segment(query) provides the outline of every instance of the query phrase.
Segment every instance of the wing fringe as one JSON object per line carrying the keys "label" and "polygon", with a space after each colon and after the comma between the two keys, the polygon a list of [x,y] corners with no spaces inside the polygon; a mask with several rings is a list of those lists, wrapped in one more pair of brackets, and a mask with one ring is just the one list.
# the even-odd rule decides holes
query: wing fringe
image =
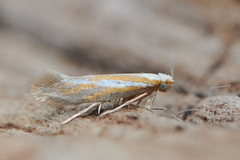
{"label": "wing fringe", "polygon": [[[42,102],[44,102],[48,104],[53,102],[58,100],[55,99],[54,101],[49,95],[48,90],[51,90],[55,84],[56,84],[67,78],[69,76],[60,73],[56,71],[48,69],[45,73],[43,73],[41,77],[31,86],[31,94],[33,98],[37,101]],[[60,102],[61,101],[57,102],[60,103]]]}

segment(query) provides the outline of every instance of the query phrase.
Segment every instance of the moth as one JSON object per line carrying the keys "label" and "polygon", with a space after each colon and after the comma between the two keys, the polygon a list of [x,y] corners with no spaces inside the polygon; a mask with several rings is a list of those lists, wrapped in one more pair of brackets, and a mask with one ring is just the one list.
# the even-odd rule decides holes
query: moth
{"label": "moth", "polygon": [[95,108],[98,109],[99,114],[103,103],[107,102],[111,102],[111,100],[121,100],[121,104],[114,108],[115,109],[108,110],[99,115],[100,117],[116,111],[135,102],[140,102],[144,98],[149,97],[145,106],[147,109],[158,110],[164,110],[170,113],[176,120],[182,121],[171,111],[164,107],[153,107],[152,104],[155,98],[158,91],[162,92],[166,92],[170,90],[172,86],[175,82],[171,76],[164,74],[160,73],[156,74],[146,73],[117,74],[94,75],[71,77],[53,70],[48,69],[31,87],[31,94],[36,101],[55,106],[66,105],[68,104],[77,105],[85,103],[93,103],[79,112],[60,124],[65,124],[73,119],[90,111]]}

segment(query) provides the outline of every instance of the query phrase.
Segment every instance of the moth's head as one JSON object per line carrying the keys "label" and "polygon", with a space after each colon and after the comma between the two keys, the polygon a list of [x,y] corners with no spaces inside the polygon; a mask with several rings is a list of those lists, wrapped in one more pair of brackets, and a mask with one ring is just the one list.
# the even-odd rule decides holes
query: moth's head
{"label": "moth's head", "polygon": [[172,86],[175,82],[171,76],[169,75],[164,74],[160,73],[158,73],[158,74],[160,78],[161,84],[160,82],[159,91],[161,92],[165,92],[169,91],[172,87]]}

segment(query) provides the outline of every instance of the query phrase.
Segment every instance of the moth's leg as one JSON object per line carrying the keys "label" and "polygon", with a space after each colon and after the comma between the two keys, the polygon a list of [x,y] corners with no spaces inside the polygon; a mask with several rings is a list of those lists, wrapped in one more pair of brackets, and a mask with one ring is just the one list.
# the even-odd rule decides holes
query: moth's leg
{"label": "moth's leg", "polygon": [[119,104],[120,98],[112,100],[109,101],[112,105],[110,109],[113,109],[115,105],[115,104]]}
{"label": "moth's leg", "polygon": [[98,114],[99,114],[102,106],[102,102],[98,107]]}
{"label": "moth's leg", "polygon": [[114,108],[115,102],[115,101],[110,102],[112,103],[112,107],[110,108]]}
{"label": "moth's leg", "polygon": [[137,106],[141,103],[142,99],[141,99],[137,102],[136,106]]}
{"label": "moth's leg", "polygon": [[177,120],[181,122],[183,122],[183,120],[179,118],[178,118],[176,114],[170,110],[164,107],[156,107],[152,106],[148,109],[155,110],[162,110],[166,111],[170,114],[173,116],[171,117],[173,117]]}
{"label": "moth's leg", "polygon": [[[131,97],[127,97],[123,99],[123,103],[124,103],[138,96],[133,96]],[[139,100],[136,105],[137,107],[139,105],[143,98]],[[145,97],[144,96],[144,98],[145,98]],[[128,105],[128,107],[129,107],[129,106]]]}
{"label": "moth's leg", "polygon": [[149,97],[149,100],[148,98],[146,105],[144,106],[148,109],[151,109],[149,108],[153,105],[152,104],[154,101],[157,94],[157,91],[154,92],[153,91]]}
{"label": "moth's leg", "polygon": [[134,102],[144,98],[149,95],[147,94],[149,93],[144,93],[128,101],[117,107],[116,108],[105,112],[100,115],[99,118],[105,115],[116,111],[122,108],[123,107],[128,105]]}
{"label": "moth's leg", "polygon": [[117,100],[117,104],[121,103],[120,102],[120,98],[118,99]]}
{"label": "moth's leg", "polygon": [[116,99],[115,98],[112,108],[114,108],[115,104],[119,105],[120,101],[120,98]]}
{"label": "moth's leg", "polygon": [[97,105],[101,105],[101,103],[95,103],[91,105],[83,110],[80,111],[76,114],[69,118],[60,124],[66,124],[67,123],[73,119],[85,113],[96,106]]}
{"label": "moth's leg", "polygon": [[177,117],[175,113],[164,107],[156,107],[152,106],[152,104],[157,94],[156,90],[155,92],[152,92],[151,95],[150,95],[148,100],[145,106],[147,109],[156,110],[162,110],[166,111],[170,114],[173,116],[171,117],[173,117],[179,121],[184,122],[179,118]]}
{"label": "moth's leg", "polygon": [[136,97],[133,96],[131,97],[126,97],[122,99],[122,104],[123,104],[128,101]]}
{"label": "moth's leg", "polygon": [[[134,96],[130,97],[123,98],[122,104],[123,104],[132,99],[136,97]],[[129,103],[127,106],[127,109],[129,109]]]}

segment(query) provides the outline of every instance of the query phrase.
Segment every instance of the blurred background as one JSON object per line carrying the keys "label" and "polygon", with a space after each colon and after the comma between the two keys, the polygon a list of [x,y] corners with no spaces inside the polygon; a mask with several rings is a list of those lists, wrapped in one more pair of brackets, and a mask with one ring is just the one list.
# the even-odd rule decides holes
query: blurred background
{"label": "blurred background", "polygon": [[[30,95],[30,85],[48,68],[54,69],[71,76],[78,76],[96,74],[144,72],[149,73],[165,73],[170,74],[170,68],[174,66],[174,78],[177,84],[168,94],[159,93],[154,104],[158,106],[167,106],[174,111],[188,108],[203,98],[207,97],[208,87],[231,84],[232,86],[225,94],[240,96],[240,0],[150,0],[146,1],[140,0],[66,0],[42,0],[38,1],[20,0],[0,0],[0,96],[5,107],[11,110],[3,113],[13,115],[10,105],[13,101],[20,108],[19,100],[25,99],[29,103],[37,105]],[[223,90],[213,92],[219,96]],[[161,112],[155,112],[159,114],[166,114]],[[9,103],[4,102],[7,98]],[[18,122],[23,126],[26,124]]]}
{"label": "blurred background", "polygon": [[238,81],[240,76],[240,56],[239,52],[240,48],[240,2],[236,0],[210,0],[205,1],[199,0],[182,0],[140,1],[134,0],[128,1],[122,0],[106,1],[68,0],[70,1],[58,0],[52,0],[32,1],[22,0],[18,1],[12,0],[1,0],[0,3],[0,46],[1,83],[3,88],[14,83],[18,83],[21,87],[23,82],[16,82],[17,75],[21,79],[27,76],[35,77],[48,68],[57,68],[67,75],[81,75],[101,73],[142,72],[156,73],[161,72],[166,73],[170,73],[169,65],[174,66],[174,77],[180,86],[186,90],[195,85],[203,87],[216,86]]}

